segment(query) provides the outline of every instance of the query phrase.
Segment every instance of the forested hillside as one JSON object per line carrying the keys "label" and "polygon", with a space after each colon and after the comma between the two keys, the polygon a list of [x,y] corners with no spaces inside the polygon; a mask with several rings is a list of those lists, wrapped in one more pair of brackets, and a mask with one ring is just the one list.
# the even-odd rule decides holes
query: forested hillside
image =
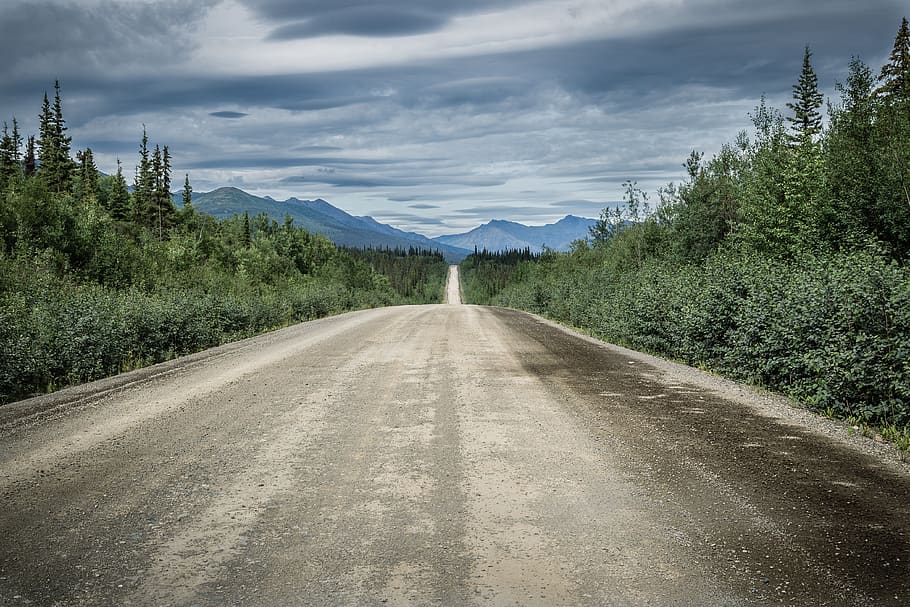
{"label": "forested hillside", "polygon": [[853,420],[859,427],[875,427],[907,448],[910,419],[910,161],[910,31],[906,18],[901,24],[890,59],[878,73],[854,59],[845,82],[837,86],[840,98],[829,104],[827,122],[823,121],[822,100],[808,47],[791,102],[782,112],[762,100],[752,115],[753,133],[742,133],[709,159],[694,151],[686,161],[687,181],[661,189],[654,202],[632,182],[626,183],[625,206],[619,210],[606,209],[592,232],[591,243],[578,242],[570,254],[544,254],[540,259],[470,258],[463,263],[464,292],[475,303],[494,303],[533,311],[590,331],[613,342],[664,355],[785,392],[820,412]]}
{"label": "forested hillside", "polygon": [[[339,250],[326,238],[295,227],[290,219],[280,224],[263,216],[237,216],[220,220],[194,210],[189,176],[183,176],[183,208],[177,209],[171,198],[171,155],[168,146],[151,145],[143,132],[131,194],[120,165],[111,177],[100,173],[89,148],[72,154],[58,85],[53,99],[44,98],[38,135],[24,137],[15,118],[3,125],[0,152],[0,403],[145,365],[288,324],[356,308],[422,301],[443,296],[438,268],[414,277],[408,254],[391,255],[381,266],[358,254]],[[412,277],[407,289],[397,287],[401,273]]]}

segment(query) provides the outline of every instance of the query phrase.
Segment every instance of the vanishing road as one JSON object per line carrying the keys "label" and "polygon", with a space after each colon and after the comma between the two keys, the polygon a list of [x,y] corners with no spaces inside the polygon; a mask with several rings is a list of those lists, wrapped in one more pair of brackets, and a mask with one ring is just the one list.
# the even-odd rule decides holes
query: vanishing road
{"label": "vanishing road", "polygon": [[761,605],[908,605],[910,599],[910,475],[887,447],[793,412],[776,401],[684,368],[592,341],[517,311],[460,305],[435,305],[368,310],[311,322],[94,384],[0,408],[0,605]]}

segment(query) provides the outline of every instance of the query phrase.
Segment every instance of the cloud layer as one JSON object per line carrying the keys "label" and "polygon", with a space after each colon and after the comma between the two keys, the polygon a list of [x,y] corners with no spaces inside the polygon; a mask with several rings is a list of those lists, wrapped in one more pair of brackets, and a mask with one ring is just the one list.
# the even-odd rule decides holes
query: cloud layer
{"label": "cloud layer", "polygon": [[112,171],[118,157],[132,167],[144,123],[153,142],[170,145],[176,173],[188,172],[197,191],[230,184],[273,197],[324,198],[356,214],[370,214],[404,228],[436,234],[467,229],[494,217],[544,224],[568,213],[590,216],[621,197],[621,183],[630,178],[649,190],[684,176],[682,163],[692,148],[712,153],[748,125],[748,114],[763,94],[782,108],[799,73],[803,46],[810,44],[821,85],[828,93],[844,75],[851,56],[859,56],[877,70],[889,52],[900,18],[908,11],[902,2],[826,0],[805,1],[632,0],[393,0],[386,2],[359,0],[168,0],[12,0],[0,14],[0,120],[17,118],[25,131],[34,132],[42,93],[61,80],[65,111],[76,148],[92,147],[103,170]]}

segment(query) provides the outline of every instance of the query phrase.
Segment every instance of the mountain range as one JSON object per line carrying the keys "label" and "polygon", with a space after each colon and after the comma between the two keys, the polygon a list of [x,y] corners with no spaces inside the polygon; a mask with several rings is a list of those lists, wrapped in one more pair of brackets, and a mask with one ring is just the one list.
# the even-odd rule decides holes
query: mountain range
{"label": "mountain range", "polygon": [[540,251],[545,246],[558,250],[566,250],[572,241],[588,237],[588,229],[595,221],[569,215],[556,223],[544,226],[528,226],[510,221],[493,220],[466,233],[442,236],[432,239],[414,232],[407,232],[382,223],[369,216],[353,216],[323,200],[302,200],[295,198],[279,201],[266,197],[258,197],[233,187],[223,187],[210,192],[193,194],[193,205],[199,210],[217,217],[228,217],[246,212],[252,216],[264,213],[278,222],[290,215],[296,225],[315,233],[323,234],[339,246],[356,247],[422,248],[440,251],[449,262],[456,263],[471,253],[476,248],[492,251],[529,248],[533,251]]}
{"label": "mountain range", "polygon": [[434,241],[455,247],[485,249],[491,251],[499,251],[507,249],[529,249],[535,252],[539,252],[546,248],[562,251],[568,250],[572,242],[588,237],[590,228],[596,220],[568,215],[556,223],[539,226],[529,226],[506,220],[493,220],[465,233],[436,237]]}

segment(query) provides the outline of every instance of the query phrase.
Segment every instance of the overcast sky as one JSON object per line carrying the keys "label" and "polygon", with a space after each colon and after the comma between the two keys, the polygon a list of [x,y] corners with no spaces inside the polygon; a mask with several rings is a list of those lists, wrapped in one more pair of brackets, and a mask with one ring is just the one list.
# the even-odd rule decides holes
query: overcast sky
{"label": "overcast sky", "polygon": [[910,14],[906,0],[538,0],[0,0],[0,120],[18,119],[24,132],[34,133],[43,93],[59,78],[74,148],[92,147],[101,170],[113,173],[119,156],[131,181],[143,123],[152,142],[171,147],[176,184],[187,173],[198,192],[230,184],[260,196],[322,198],[348,211],[430,235],[463,231],[495,217],[539,225],[569,213],[592,217],[622,197],[622,181],[635,180],[648,191],[683,177],[682,163],[692,148],[712,154],[749,124],[748,115],[763,94],[782,110],[800,70],[804,46],[810,45],[821,89],[832,96],[835,81],[844,79],[851,56],[859,56],[878,72],[890,51],[902,16]]}

